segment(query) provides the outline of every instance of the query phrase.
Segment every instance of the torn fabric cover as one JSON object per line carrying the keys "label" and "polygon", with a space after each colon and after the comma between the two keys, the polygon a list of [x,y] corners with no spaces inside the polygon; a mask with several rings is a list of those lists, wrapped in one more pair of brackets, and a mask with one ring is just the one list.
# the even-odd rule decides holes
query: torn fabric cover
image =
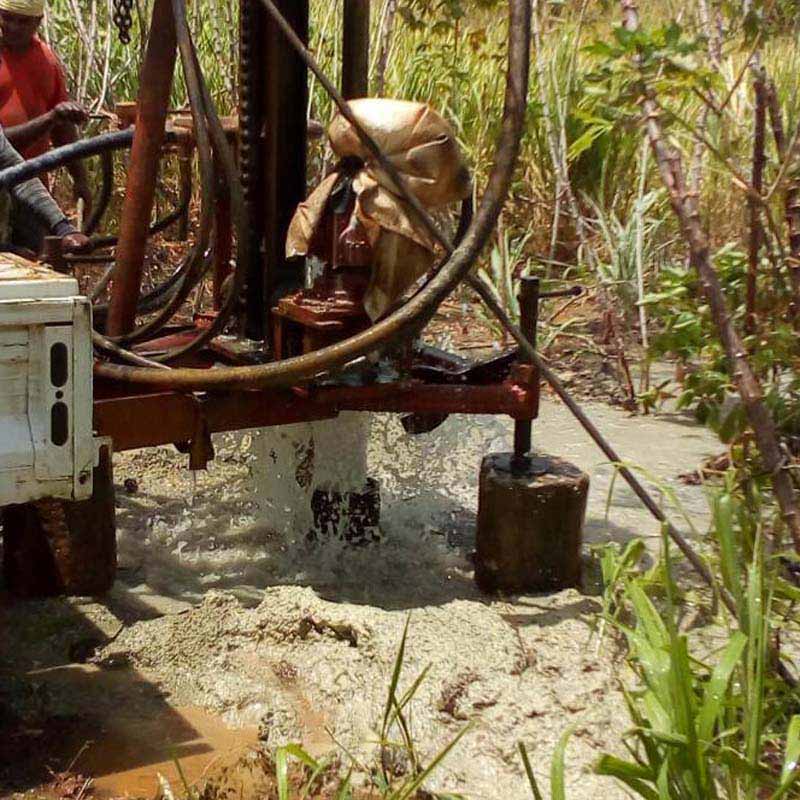
{"label": "torn fabric cover", "polygon": [[[352,126],[339,113],[330,125],[328,134],[334,153],[341,159],[356,157],[364,163],[351,183],[357,198],[349,228],[357,222],[363,226],[374,253],[371,280],[365,298],[366,311],[373,321],[381,317],[414,281],[432,268],[437,254],[437,246],[396,191],[393,183],[362,144]],[[393,99],[367,98],[350,102],[349,107],[357,119],[406,180],[409,187],[422,204],[432,209],[463,199],[471,192],[469,174],[451,127],[439,114],[425,104]],[[335,171],[326,177],[308,198],[298,206],[287,235],[286,257],[306,256],[340,173]]]}

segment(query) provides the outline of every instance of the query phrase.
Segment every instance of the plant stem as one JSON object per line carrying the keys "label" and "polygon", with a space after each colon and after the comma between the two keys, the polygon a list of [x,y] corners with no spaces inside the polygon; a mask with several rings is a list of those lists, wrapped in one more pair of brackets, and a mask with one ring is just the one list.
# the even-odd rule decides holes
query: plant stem
{"label": "plant stem", "polygon": [[[748,223],[749,231],[748,254],[748,267],[746,293],[746,311],[745,330],[748,335],[752,335],[757,331],[756,296],[759,257],[763,236],[760,207],[754,198],[748,196]],[[766,99],[765,83],[762,70],[755,72],[755,79],[753,85],[755,97],[754,112],[754,127],[751,184],[753,191],[761,195],[763,191],[763,177],[766,160],[765,151]]]}

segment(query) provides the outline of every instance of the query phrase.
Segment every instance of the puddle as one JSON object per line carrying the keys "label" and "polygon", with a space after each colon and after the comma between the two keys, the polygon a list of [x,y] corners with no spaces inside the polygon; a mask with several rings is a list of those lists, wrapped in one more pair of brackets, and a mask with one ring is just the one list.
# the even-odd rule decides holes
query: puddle
{"label": "puddle", "polygon": [[133,670],[103,671],[88,667],[71,666],[28,672],[26,689],[44,698],[43,713],[50,696],[66,697],[70,692],[75,700],[74,708],[62,700],[57,713],[44,713],[38,718],[0,726],[0,795],[32,788],[38,794],[59,796],[59,791],[46,791],[54,775],[65,771],[92,778],[91,796],[97,798],[152,798],[158,794],[160,774],[164,777],[177,793],[184,794],[184,780],[190,787],[200,783],[210,774],[235,763],[257,743],[257,729],[252,727],[231,728],[210,712],[191,706],[171,707],[154,687]]}
{"label": "puddle", "polygon": [[213,772],[236,763],[257,740],[255,728],[232,730],[217,718],[200,709],[189,707],[168,709],[158,717],[146,719],[123,717],[116,723],[112,723],[103,739],[90,745],[75,767],[82,772],[94,776],[94,796],[102,798],[136,797],[153,798],[159,786],[158,775],[162,775],[176,792],[184,793],[183,780],[192,788]]}

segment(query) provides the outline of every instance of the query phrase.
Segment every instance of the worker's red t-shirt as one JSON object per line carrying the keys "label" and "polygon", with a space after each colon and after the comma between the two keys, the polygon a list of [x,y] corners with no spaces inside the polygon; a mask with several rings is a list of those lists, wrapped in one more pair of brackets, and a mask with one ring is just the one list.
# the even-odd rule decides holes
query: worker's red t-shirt
{"label": "worker's red t-shirt", "polygon": [[[60,63],[51,49],[36,36],[31,46],[23,53],[0,48],[0,125],[7,128],[25,123],[52,110],[58,104],[69,99],[64,76]],[[43,154],[51,147],[50,135],[46,135],[20,151],[24,158],[31,158]]]}

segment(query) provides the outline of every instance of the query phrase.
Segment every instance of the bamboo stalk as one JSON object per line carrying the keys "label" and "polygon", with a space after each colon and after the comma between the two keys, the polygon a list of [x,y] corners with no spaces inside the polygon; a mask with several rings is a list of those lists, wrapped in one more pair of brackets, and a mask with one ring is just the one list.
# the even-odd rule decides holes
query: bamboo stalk
{"label": "bamboo stalk", "polygon": [[381,25],[380,34],[380,41],[376,72],[377,83],[376,96],[383,97],[385,92],[386,78],[387,69],[392,45],[394,25],[398,6],[398,0],[387,0]]}
{"label": "bamboo stalk", "polygon": [[[793,175],[787,186],[784,207],[789,236],[789,252],[787,263],[793,297],[792,307],[790,311],[792,318],[797,322],[800,318],[800,176]],[[799,123],[792,140],[791,145],[787,142],[783,114],[774,82],[770,80],[766,82],[765,99],[777,152],[782,165],[789,165],[796,156],[796,150],[800,128]]]}

